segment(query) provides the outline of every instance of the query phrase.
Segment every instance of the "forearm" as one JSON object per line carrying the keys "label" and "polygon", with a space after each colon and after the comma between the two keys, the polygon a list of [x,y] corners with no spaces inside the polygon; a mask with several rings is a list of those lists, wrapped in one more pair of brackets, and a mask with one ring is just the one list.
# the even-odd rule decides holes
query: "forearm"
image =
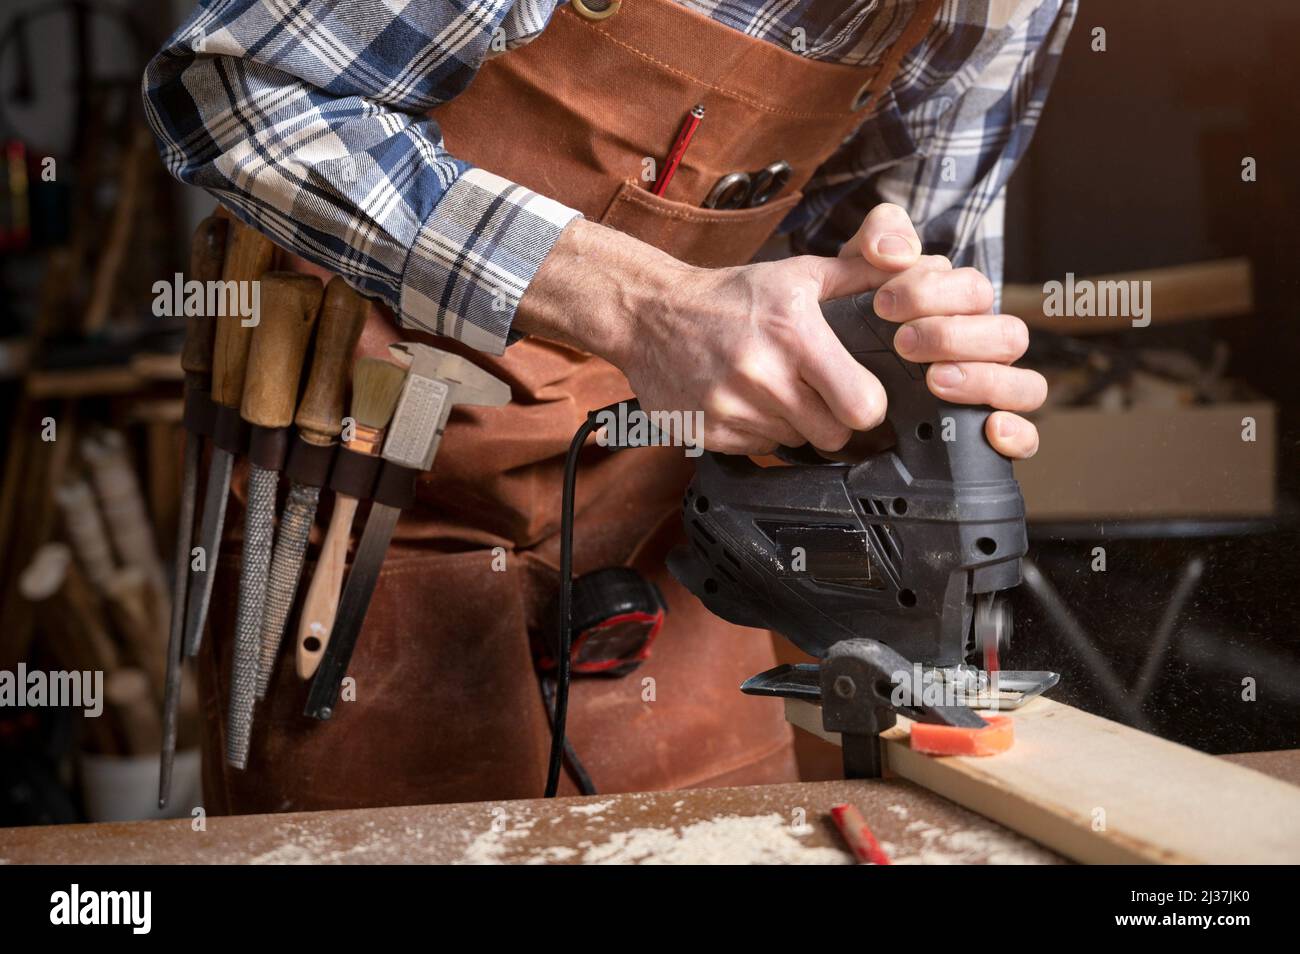
{"label": "forearm", "polygon": [[597,355],[620,365],[634,349],[638,336],[652,335],[652,322],[639,323],[638,318],[669,308],[676,288],[701,272],[652,246],[616,230],[579,219],[572,221],[552,248],[520,302],[513,325],[518,331],[556,341]]}

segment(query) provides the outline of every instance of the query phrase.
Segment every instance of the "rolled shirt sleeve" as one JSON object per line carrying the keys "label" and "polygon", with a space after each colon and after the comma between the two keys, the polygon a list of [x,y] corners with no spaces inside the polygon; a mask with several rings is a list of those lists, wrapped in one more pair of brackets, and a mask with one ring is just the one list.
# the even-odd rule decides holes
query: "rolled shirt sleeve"
{"label": "rolled shirt sleeve", "polygon": [[500,355],[507,343],[515,311],[533,276],[576,211],[450,155],[428,110],[463,91],[488,55],[523,44],[541,32],[554,9],[553,0],[500,0],[496,3],[362,0],[341,4],[317,0],[228,0],[200,5],[149,64],[143,80],[146,112],[168,169],[181,181],[206,189],[245,222],[304,258],[338,273],[362,293],[388,303],[403,326],[451,336],[481,350]]}

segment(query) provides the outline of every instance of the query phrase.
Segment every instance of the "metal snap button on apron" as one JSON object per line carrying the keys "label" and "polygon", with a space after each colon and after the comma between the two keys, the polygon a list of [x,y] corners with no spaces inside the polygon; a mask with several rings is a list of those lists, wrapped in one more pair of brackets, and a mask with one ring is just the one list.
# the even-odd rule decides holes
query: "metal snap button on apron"
{"label": "metal snap button on apron", "polygon": [[570,5],[573,10],[584,18],[595,21],[602,20],[615,14],[621,6],[621,0],[570,0]]}

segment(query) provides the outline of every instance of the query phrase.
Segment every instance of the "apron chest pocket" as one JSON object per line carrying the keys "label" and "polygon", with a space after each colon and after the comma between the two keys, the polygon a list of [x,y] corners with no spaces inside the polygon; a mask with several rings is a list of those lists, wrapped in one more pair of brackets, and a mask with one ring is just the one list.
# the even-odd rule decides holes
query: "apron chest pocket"
{"label": "apron chest pocket", "polygon": [[600,220],[601,224],[617,229],[656,247],[690,264],[702,267],[721,267],[739,265],[749,262],[786,216],[799,202],[802,196],[798,192],[778,198],[758,207],[732,210],[707,209],[655,196],[634,181],[624,181]]}

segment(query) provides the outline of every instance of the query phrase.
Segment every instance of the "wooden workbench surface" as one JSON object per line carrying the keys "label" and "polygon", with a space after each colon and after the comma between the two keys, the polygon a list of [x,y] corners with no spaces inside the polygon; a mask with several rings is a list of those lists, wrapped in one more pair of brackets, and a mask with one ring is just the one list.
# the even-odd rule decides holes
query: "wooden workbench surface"
{"label": "wooden workbench surface", "polygon": [[[823,781],[752,787],[426,806],[208,818],[205,831],[194,831],[189,820],[0,829],[0,864],[199,863],[310,864],[369,863],[742,863],[846,863],[850,861],[826,813],[831,804],[847,801],[858,805],[895,864],[1061,863],[1063,858],[944,798],[901,779],[882,781]],[[1300,751],[1232,755],[1224,758],[1292,783],[1300,782]]]}
{"label": "wooden workbench surface", "polygon": [[0,863],[243,863],[266,864],[365,863],[850,863],[826,812],[831,805],[848,800],[858,805],[894,863],[1061,863],[1060,858],[1000,826],[906,781],[840,781],[504,802],[208,818],[205,832],[194,831],[188,820],[47,827],[0,830]]}

